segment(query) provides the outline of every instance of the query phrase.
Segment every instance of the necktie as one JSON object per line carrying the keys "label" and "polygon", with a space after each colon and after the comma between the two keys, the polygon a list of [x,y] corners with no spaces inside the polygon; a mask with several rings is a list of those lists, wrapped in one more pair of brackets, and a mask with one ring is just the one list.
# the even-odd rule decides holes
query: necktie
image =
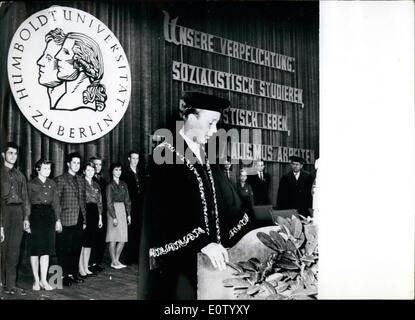
{"label": "necktie", "polygon": [[230,178],[230,171],[229,170],[225,171],[227,172],[227,176],[229,180]]}

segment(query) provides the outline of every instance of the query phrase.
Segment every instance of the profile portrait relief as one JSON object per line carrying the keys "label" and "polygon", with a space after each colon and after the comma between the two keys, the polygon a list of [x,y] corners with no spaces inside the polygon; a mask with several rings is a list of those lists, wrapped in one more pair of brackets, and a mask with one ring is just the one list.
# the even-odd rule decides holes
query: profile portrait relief
{"label": "profile portrait relief", "polygon": [[39,69],[39,83],[43,86],[47,87],[51,110],[62,110],[73,111],[84,108],[90,109],[96,111],[102,111],[105,109],[107,97],[105,86],[101,83],[104,73],[104,65],[101,51],[97,43],[91,38],[81,33],[72,32],[65,34],[62,29],[56,28],[48,33],[45,38],[46,44],[45,50],[37,62]]}
{"label": "profile portrait relief", "polygon": [[46,87],[49,99],[49,103],[50,109],[55,109],[57,104],[65,92],[65,87],[62,80],[58,79],[57,74],[58,71],[57,66],[57,61],[55,56],[61,48],[65,38],[65,35],[62,29],[56,28],[48,32],[45,37],[46,46],[42,54],[38,60],[37,59],[37,64],[39,68],[39,76],[38,80],[39,84]]}

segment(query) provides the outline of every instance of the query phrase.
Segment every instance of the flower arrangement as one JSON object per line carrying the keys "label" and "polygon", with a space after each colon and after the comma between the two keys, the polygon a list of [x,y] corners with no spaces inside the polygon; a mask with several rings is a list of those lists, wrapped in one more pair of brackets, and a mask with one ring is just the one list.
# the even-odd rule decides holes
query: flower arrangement
{"label": "flower arrangement", "polygon": [[235,270],[233,277],[223,281],[224,287],[233,287],[235,295],[237,299],[295,300],[317,299],[318,261],[317,227],[312,221],[300,216],[293,215],[289,218],[277,217],[277,231],[271,231],[267,234],[263,232],[257,232],[259,241],[273,251],[265,261],[260,261],[256,258],[251,258],[247,261],[241,261],[237,263],[229,263],[228,265]]}

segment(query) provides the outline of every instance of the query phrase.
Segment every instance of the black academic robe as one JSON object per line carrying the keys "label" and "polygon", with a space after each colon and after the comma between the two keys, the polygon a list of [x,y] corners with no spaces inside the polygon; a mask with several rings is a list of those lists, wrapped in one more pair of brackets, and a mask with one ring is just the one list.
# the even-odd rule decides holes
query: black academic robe
{"label": "black academic robe", "polygon": [[[204,247],[212,242],[218,242],[216,223],[216,216],[214,212],[213,187],[208,174],[206,166],[199,163],[193,164],[200,177],[204,192],[208,211],[206,217],[204,213],[199,184],[195,174],[167,147],[162,145],[155,148],[162,148],[162,155],[172,155],[175,164],[156,164],[151,157],[149,186],[144,198],[144,212],[139,264],[139,299],[197,299],[197,254]],[[227,182],[220,181],[214,185],[221,189],[216,191],[219,215],[220,236],[221,242],[224,246],[230,244],[243,234],[249,224],[249,217],[245,213],[230,209],[228,215],[225,211],[230,207],[223,201],[223,195],[230,193],[233,197],[233,191]],[[212,166],[212,175],[217,179],[224,179],[219,167]],[[187,144],[180,138],[181,145],[187,150]]]}
{"label": "black academic robe", "polygon": [[312,176],[307,172],[301,169],[300,175],[297,181],[292,171],[286,174],[281,178],[278,191],[277,200],[277,208],[281,210],[290,209],[297,209],[299,213],[305,216],[309,216],[310,214],[308,209],[312,207],[312,196],[311,191],[313,180]]}
{"label": "black academic robe", "polygon": [[263,181],[259,178],[258,174],[248,176],[247,183],[251,186],[254,196],[254,205],[258,206],[263,205],[270,205],[271,203],[269,196],[269,189],[271,180],[270,175],[264,172],[263,175]]}

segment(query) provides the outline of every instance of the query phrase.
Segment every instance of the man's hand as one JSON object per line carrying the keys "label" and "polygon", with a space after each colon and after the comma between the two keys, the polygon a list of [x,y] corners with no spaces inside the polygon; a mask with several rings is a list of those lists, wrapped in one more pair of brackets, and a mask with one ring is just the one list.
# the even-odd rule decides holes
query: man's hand
{"label": "man's hand", "polygon": [[60,220],[57,220],[55,224],[55,231],[59,233],[63,232],[62,231],[62,225]]}
{"label": "man's hand", "polygon": [[229,262],[228,252],[227,251],[221,244],[213,243],[213,242],[201,249],[202,253],[206,254],[209,258],[211,262],[214,267],[219,269],[220,270],[226,270],[226,262]]}
{"label": "man's hand", "polygon": [[116,227],[117,227],[118,223],[118,221],[115,217],[113,220],[113,226]]}
{"label": "man's hand", "polygon": [[99,215],[98,228],[101,229],[103,225],[102,219],[102,215],[101,214]]}
{"label": "man's hand", "polygon": [[25,232],[30,233],[31,233],[30,224],[29,220],[24,220],[23,223],[23,228]]}
{"label": "man's hand", "polygon": [[128,216],[127,219],[128,226],[129,225],[131,224],[131,216]]}
{"label": "man's hand", "polygon": [[1,227],[0,236],[0,242],[3,242],[5,237],[4,236],[4,229],[5,228]]}
{"label": "man's hand", "polygon": [[87,225],[85,224],[87,223],[83,223],[83,230],[85,230]]}

